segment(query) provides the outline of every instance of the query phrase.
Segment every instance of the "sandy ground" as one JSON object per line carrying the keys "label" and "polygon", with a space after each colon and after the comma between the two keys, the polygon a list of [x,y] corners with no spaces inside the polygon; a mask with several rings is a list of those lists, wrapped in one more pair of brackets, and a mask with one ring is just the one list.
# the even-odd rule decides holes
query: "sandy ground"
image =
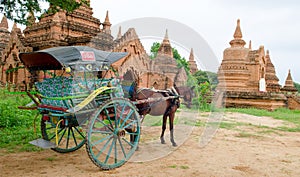
{"label": "sandy ground", "polygon": [[[218,128],[211,141],[205,146],[199,147],[199,141],[203,135],[205,126],[189,127],[177,126],[175,132],[175,137],[179,145],[178,147],[172,147],[169,141],[165,144],[160,144],[158,138],[153,138],[150,143],[141,143],[139,151],[137,151],[131,161],[116,169],[108,171],[102,171],[91,162],[84,148],[79,149],[78,151],[66,154],[60,154],[50,150],[46,150],[38,152],[7,153],[3,150],[0,151],[0,176],[31,176],[31,177],[44,176],[125,176],[221,176],[300,176],[300,133],[286,132],[275,130],[274,128],[282,126],[292,126],[285,122],[266,117],[259,117],[236,113],[225,113],[223,121],[230,125],[236,125],[233,127],[228,127]],[[142,138],[146,139],[153,135],[152,137],[158,137],[160,133],[160,127],[144,128],[143,128]],[[208,119],[207,115],[202,115],[198,119],[204,123]]]}

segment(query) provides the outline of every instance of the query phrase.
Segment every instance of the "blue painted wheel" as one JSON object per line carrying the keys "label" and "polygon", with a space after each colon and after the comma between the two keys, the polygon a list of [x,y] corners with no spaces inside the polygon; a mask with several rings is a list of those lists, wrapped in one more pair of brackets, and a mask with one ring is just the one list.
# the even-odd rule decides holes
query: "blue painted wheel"
{"label": "blue painted wheel", "polygon": [[[56,123],[58,123],[61,119],[58,117],[51,117],[44,115],[43,114],[41,121],[41,131],[43,139],[50,141],[55,144],[58,143],[56,148],[51,148],[51,149],[57,152],[62,153],[66,153],[75,151],[82,147],[85,143],[85,131],[83,131],[82,127],[79,126],[76,119],[75,118],[69,119],[69,122],[66,126],[65,121],[66,120],[62,120],[57,127]],[[56,140],[56,135],[58,136],[57,139],[57,143]]]}
{"label": "blue painted wheel", "polygon": [[121,166],[129,160],[137,149],[140,136],[140,122],[138,113],[136,109],[135,105],[128,100],[123,98],[114,98],[104,103],[98,108],[90,119],[90,120],[86,136],[86,149],[91,160],[96,165],[102,169],[107,170],[119,167]]}

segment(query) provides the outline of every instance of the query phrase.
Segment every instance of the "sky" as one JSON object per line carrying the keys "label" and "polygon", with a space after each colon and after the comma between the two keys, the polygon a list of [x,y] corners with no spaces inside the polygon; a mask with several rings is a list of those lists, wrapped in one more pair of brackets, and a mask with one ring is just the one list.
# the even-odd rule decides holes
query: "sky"
{"label": "sky", "polygon": [[[152,17],[172,20],[185,25],[196,31],[208,44],[220,64],[222,60],[224,49],[230,47],[229,43],[233,38],[233,34],[237,23],[237,19],[240,19],[242,34],[246,43],[245,47],[248,47],[250,39],[252,42],[252,49],[258,49],[262,44],[266,50],[269,50],[271,59],[274,65],[280,84],[284,84],[289,68],[294,82],[300,82],[300,1],[294,0],[255,0],[251,1],[233,0],[160,0],[143,1],[139,0],[108,0],[110,1],[91,0],[91,6],[93,9],[94,17],[99,18],[102,23],[104,21],[106,12],[108,9],[110,21],[114,27],[125,22],[135,19]],[[196,55],[197,62],[200,66],[201,60],[210,60]],[[160,37],[163,37],[166,29],[162,24],[161,34]],[[172,32],[168,28],[169,37],[172,45]],[[183,52],[183,57],[188,58],[188,53]],[[144,46],[149,52],[149,45],[145,44]],[[188,49],[196,46],[182,46]],[[123,33],[128,29],[121,28]],[[206,51],[194,51],[195,52],[204,53]],[[141,32],[136,29],[139,37]],[[116,37],[116,33],[111,34]]]}
{"label": "sky", "polygon": [[[122,33],[126,32],[129,27],[134,27],[142,42],[147,52],[154,41],[160,42],[164,36],[167,28],[172,46],[178,49],[179,53],[187,59],[189,56],[190,47],[194,49],[195,59],[200,69],[216,72],[222,60],[224,49],[230,47],[229,42],[233,39],[233,35],[236,25],[238,19],[240,19],[242,34],[246,43],[245,47],[248,47],[250,39],[252,42],[252,49],[258,49],[262,44],[265,50],[269,50],[271,59],[275,67],[276,73],[279,79],[279,83],[283,85],[287,76],[288,70],[290,69],[294,82],[300,83],[300,1],[296,0],[253,0],[251,1],[233,0],[153,0],[149,1],[143,0],[91,0],[91,6],[94,12],[93,16],[97,18],[102,22],[104,21],[107,9],[109,12],[109,17],[112,24],[112,35],[116,38],[118,26],[122,26]],[[207,66],[207,63],[212,63],[214,67]],[[184,41],[185,37],[190,42]],[[176,29],[176,25],[181,27]]]}

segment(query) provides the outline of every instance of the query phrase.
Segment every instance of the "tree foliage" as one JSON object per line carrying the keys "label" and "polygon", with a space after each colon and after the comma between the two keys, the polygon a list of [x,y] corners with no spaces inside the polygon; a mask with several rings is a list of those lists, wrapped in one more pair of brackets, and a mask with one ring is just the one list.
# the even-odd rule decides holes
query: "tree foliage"
{"label": "tree foliage", "polygon": [[196,88],[197,98],[193,98],[193,105],[197,105],[200,110],[206,110],[210,108],[210,105],[213,95],[212,85],[208,82],[206,82],[199,84]]}
{"label": "tree foliage", "polygon": [[[193,105],[195,105],[202,110],[209,109],[213,93],[218,83],[217,74],[212,72],[200,70],[193,74],[194,75],[188,74],[187,86],[195,86],[194,92],[198,94],[197,95],[193,100]],[[176,48],[172,48],[173,56],[176,59],[178,68],[179,67],[184,67],[187,73],[191,73],[189,71],[189,66],[187,60],[183,57],[181,57],[181,56]],[[150,50],[150,58],[154,60],[156,56],[160,46],[160,43],[156,42],[154,42]]]}
{"label": "tree foliage", "polygon": [[176,48],[172,48],[173,56],[176,60],[178,65],[176,65],[180,68],[183,67],[188,74],[190,70],[188,62],[184,57],[181,57],[181,56]]}
{"label": "tree foliage", "polygon": [[299,94],[300,92],[300,84],[295,82],[294,81],[294,86],[297,88],[298,92]]}
{"label": "tree foliage", "polygon": [[[26,25],[28,24],[27,17],[29,13],[33,14],[35,17],[40,18],[40,14],[47,13],[54,13],[61,9],[67,11],[67,12],[71,12],[78,8],[80,5],[84,4],[88,4],[88,0],[82,0],[78,2],[75,0],[0,0],[1,4],[1,9],[7,18],[15,22],[21,24]],[[42,3],[49,3],[51,7],[47,10],[42,8]]]}
{"label": "tree foliage", "polygon": [[200,70],[193,74],[193,75],[197,83],[197,85],[199,85],[207,82],[208,83],[210,84],[212,89],[214,90],[216,87],[218,83],[217,74],[209,71],[202,71]]}
{"label": "tree foliage", "polygon": [[154,42],[151,47],[150,52],[151,52],[150,55],[151,60],[152,59],[156,58],[160,45],[160,43],[158,42]]}
{"label": "tree foliage", "polygon": [[193,104],[199,106],[200,109],[203,110],[209,109],[210,107],[211,100],[215,89],[218,83],[217,74],[209,71],[202,71],[200,70],[198,71],[192,75],[194,79],[195,84],[197,85],[196,90],[197,93],[197,97],[193,99]]}
{"label": "tree foliage", "polygon": [[[179,68],[183,67],[188,74],[189,72],[189,65],[186,59],[180,55],[177,49],[172,47],[172,51],[174,59],[176,59],[177,65]],[[160,43],[158,42],[154,42],[151,47],[150,52],[151,52],[150,54],[150,58],[153,59],[157,56],[158,51],[160,47]]]}

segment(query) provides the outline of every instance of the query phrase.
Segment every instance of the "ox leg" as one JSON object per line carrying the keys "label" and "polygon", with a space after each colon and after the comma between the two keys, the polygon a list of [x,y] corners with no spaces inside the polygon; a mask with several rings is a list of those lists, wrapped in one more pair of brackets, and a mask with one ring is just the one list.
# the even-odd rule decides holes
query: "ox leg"
{"label": "ox leg", "polygon": [[174,139],[174,133],[173,135],[174,129],[174,123],[175,113],[176,109],[175,111],[172,110],[169,115],[169,119],[170,133],[170,140],[173,146],[176,147],[177,145]]}
{"label": "ox leg", "polygon": [[165,144],[164,135],[164,134],[166,127],[167,118],[167,114],[165,113],[163,116],[163,117],[162,132],[160,138],[162,144]]}

